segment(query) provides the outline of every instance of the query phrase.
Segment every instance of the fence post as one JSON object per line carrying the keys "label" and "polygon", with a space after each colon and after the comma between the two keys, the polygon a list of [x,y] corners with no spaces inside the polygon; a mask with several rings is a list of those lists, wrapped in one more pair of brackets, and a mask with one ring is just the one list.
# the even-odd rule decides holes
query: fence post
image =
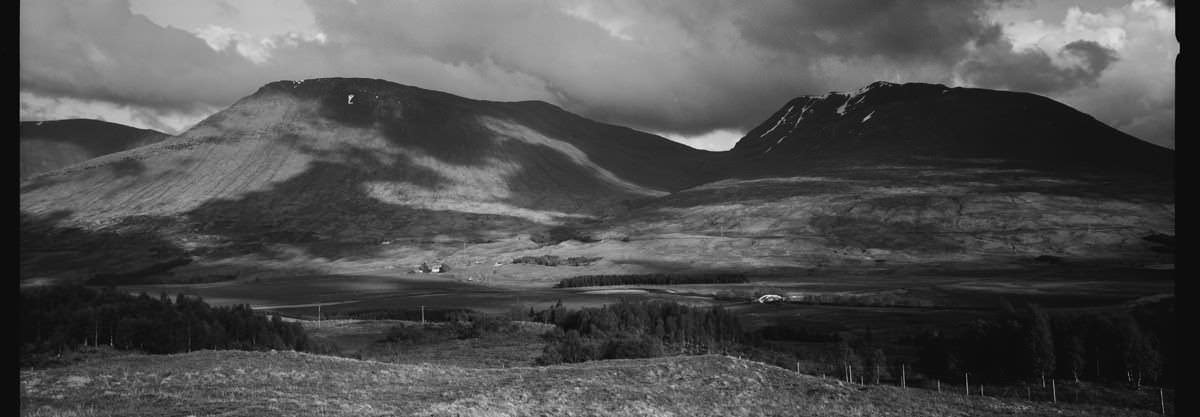
{"label": "fence post", "polygon": [[1052,378],[1051,380],[1052,394],[1052,399],[1055,404],[1057,401],[1056,389],[1055,382]]}
{"label": "fence post", "polygon": [[969,373],[964,373],[964,377],[965,391],[966,395],[969,396]]}
{"label": "fence post", "polygon": [[942,392],[941,390],[940,383],[940,379],[938,380],[936,380],[937,386],[937,390],[940,394]]}
{"label": "fence post", "polygon": [[1160,386],[1160,405],[1162,412],[1163,415],[1166,415],[1165,408],[1165,401],[1162,388]]}
{"label": "fence post", "polygon": [[901,386],[902,388],[906,388],[906,369],[905,364],[901,364],[902,377],[901,382]]}

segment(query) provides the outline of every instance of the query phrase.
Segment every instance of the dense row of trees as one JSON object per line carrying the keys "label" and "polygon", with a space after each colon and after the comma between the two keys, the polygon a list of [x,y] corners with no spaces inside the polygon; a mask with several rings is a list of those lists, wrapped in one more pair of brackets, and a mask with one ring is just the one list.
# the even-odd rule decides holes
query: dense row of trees
{"label": "dense row of trees", "polygon": [[80,286],[52,286],[22,289],[20,304],[21,352],[23,359],[45,353],[59,353],[86,345],[106,345],[119,349],[139,350],[150,353],[172,353],[203,349],[241,349],[246,350],[279,349],[308,350],[311,342],[300,324],[283,322],[279,316],[268,317],[253,311],[246,305],[227,307],[211,307],[200,299],[179,295],[173,300],[164,293],[156,299],[144,293],[136,296],[109,289],[100,291]]}
{"label": "dense row of trees", "polygon": [[470,312],[457,312],[447,316],[445,321],[438,323],[431,322],[424,324],[400,324],[391,328],[383,340],[389,343],[418,344],[427,344],[452,339],[466,339],[479,338],[490,335],[507,335],[519,330],[516,324],[509,315],[493,315]]}
{"label": "dense row of trees", "polygon": [[557,325],[556,330],[547,335],[549,342],[538,362],[544,364],[579,362],[588,360],[622,358],[651,357],[666,353],[688,353],[725,352],[737,347],[746,337],[736,316],[719,307],[705,308],[692,307],[671,302],[648,301],[635,303],[623,301],[601,307],[567,311],[559,305],[534,315]]}
{"label": "dense row of trees", "polygon": [[927,332],[916,339],[920,351],[919,366],[933,374],[953,375],[965,372],[993,379],[1006,380],[1047,377],[1107,380],[1123,380],[1136,385],[1168,376],[1174,354],[1173,301],[1169,304],[1152,305],[1126,312],[1060,314],[1052,317],[1044,311],[1035,307],[994,320],[976,320],[959,333]]}
{"label": "dense row of trees", "polygon": [[561,280],[554,288],[567,288],[597,286],[626,285],[669,285],[723,283],[745,283],[749,281],[744,274],[728,273],[717,273],[713,274],[639,274],[617,275],[588,275],[569,278]]}
{"label": "dense row of trees", "polygon": [[584,266],[589,265],[602,258],[598,257],[575,257],[563,258],[553,255],[543,255],[541,256],[524,256],[516,258],[512,260],[512,264],[532,264],[546,266]]}

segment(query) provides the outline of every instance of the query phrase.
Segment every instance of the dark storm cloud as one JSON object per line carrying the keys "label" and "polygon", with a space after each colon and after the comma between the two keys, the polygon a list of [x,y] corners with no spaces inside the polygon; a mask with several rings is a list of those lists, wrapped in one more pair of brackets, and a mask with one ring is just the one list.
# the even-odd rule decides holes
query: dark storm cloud
{"label": "dark storm cloud", "polygon": [[822,0],[800,1],[775,0],[761,3],[756,2],[737,23],[747,38],[761,45],[788,52],[846,56],[881,56],[898,61],[924,60],[953,61],[964,55],[963,44],[984,35],[990,27],[984,13],[1001,2],[988,0],[934,0],[917,2],[894,0]]}
{"label": "dark storm cloud", "polygon": [[1077,57],[1082,59],[1085,66],[1084,70],[1089,77],[1093,80],[1097,77],[1114,62],[1119,58],[1115,50],[1105,47],[1094,41],[1086,40],[1078,40],[1065,45],[1062,49],[1061,54]]}
{"label": "dark storm cloud", "polygon": [[1071,90],[1081,86],[1094,84],[1103,72],[1118,59],[1116,52],[1093,41],[1080,40],[1069,43],[1059,51],[1059,55],[1073,62],[1064,66],[1055,63],[1051,56],[1036,48],[1014,51],[1011,43],[1001,38],[981,46],[977,54],[962,64],[962,76],[972,84],[981,87],[1013,90],[1046,94]]}
{"label": "dark storm cloud", "polygon": [[252,65],[235,53],[214,51],[201,40],[186,31],[158,26],[144,17],[130,13],[128,1],[98,0],[94,1],[22,1],[20,7],[20,83],[22,89],[44,95],[96,100],[150,107],[165,110],[188,110],[199,104],[226,105],[233,99],[247,92],[245,74],[253,71]]}

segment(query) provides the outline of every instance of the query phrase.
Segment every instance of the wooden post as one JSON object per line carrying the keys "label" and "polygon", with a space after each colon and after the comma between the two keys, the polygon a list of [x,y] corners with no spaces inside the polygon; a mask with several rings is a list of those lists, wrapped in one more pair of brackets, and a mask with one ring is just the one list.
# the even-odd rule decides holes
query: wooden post
{"label": "wooden post", "polygon": [[318,327],[321,327],[321,303],[318,303]]}
{"label": "wooden post", "polygon": [[981,383],[979,387],[980,389],[980,395],[981,397],[984,396],[984,388],[982,384]]}
{"label": "wooden post", "polygon": [[902,376],[901,382],[901,386],[902,388],[906,388],[906,369],[905,364],[901,364]]}
{"label": "wooden post", "polygon": [[796,363],[796,371],[798,375],[800,372],[800,365],[798,360]]}
{"label": "wooden post", "polygon": [[937,387],[937,391],[940,393],[941,393],[940,380],[939,378],[938,380],[936,380]]}
{"label": "wooden post", "polygon": [[425,315],[424,311],[425,309],[423,305],[420,307],[421,311],[421,321],[422,325],[425,325]]}
{"label": "wooden post", "polygon": [[854,383],[853,372],[852,368],[852,364],[848,364],[848,371],[849,381],[850,383]]}
{"label": "wooden post", "polygon": [[966,396],[967,394],[969,397],[969,373],[964,373],[964,380]]}
{"label": "wooden post", "polygon": [[1052,378],[1051,380],[1052,394],[1052,400],[1055,404],[1057,402],[1057,398],[1056,391],[1055,382]]}
{"label": "wooden post", "polygon": [[1027,400],[1030,400],[1031,402],[1031,391],[1028,385],[1026,385],[1027,395]]}
{"label": "wooden post", "polygon": [[1043,372],[1041,375],[1041,383],[1043,388],[1045,388],[1046,384],[1045,383],[1045,377]]}
{"label": "wooden post", "polygon": [[1161,410],[1163,415],[1166,415],[1165,406],[1165,401],[1163,391],[1161,387],[1160,388],[1160,404]]}

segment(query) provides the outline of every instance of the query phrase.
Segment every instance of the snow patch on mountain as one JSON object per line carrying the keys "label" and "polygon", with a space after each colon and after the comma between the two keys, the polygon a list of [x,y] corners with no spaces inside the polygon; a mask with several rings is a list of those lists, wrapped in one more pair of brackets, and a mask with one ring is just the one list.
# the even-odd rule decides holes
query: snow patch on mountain
{"label": "snow patch on mountain", "polygon": [[767,131],[760,135],[760,137],[764,137],[769,134],[777,128],[787,117],[791,113],[794,108],[794,105],[789,107],[783,116],[779,118],[773,126]]}

